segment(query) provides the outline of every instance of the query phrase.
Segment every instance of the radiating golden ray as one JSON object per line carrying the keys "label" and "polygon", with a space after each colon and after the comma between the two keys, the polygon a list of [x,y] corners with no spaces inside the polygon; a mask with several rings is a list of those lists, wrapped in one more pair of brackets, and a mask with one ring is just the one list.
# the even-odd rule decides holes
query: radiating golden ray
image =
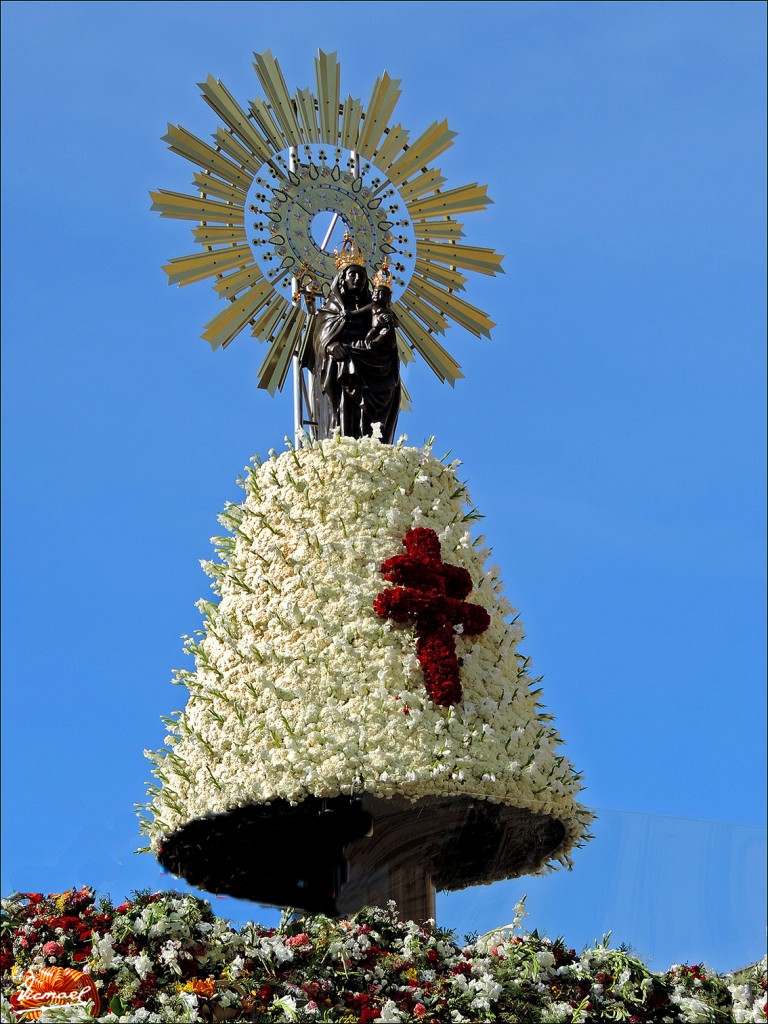
{"label": "radiating golden ray", "polygon": [[350,150],[356,150],[362,110],[360,99],[354,99],[350,96],[344,102],[342,108],[342,121],[340,137],[341,145]]}
{"label": "radiating golden ray", "polygon": [[[305,326],[305,320],[304,315],[298,307],[293,307],[287,317],[285,325],[281,333],[280,342],[282,349],[275,373],[277,389],[282,390],[290,369],[293,354],[298,348]],[[277,343],[278,339],[272,343]],[[270,393],[274,394],[274,390]]]}
{"label": "radiating golden ray", "polygon": [[221,245],[227,243],[238,243],[247,241],[247,236],[243,227],[218,226],[212,225],[206,226],[193,229],[193,235],[195,239],[199,244],[207,246],[212,245]]}
{"label": "radiating golden ray", "polygon": [[396,337],[399,355],[403,363],[411,363],[415,361],[413,349],[406,336],[399,328],[396,332]]}
{"label": "radiating golden ray", "polygon": [[286,140],[282,137],[280,129],[272,117],[270,109],[267,103],[259,97],[255,97],[249,104],[250,109],[259,126],[271,145],[274,154],[282,151],[286,146]]}
{"label": "radiating golden ray", "polygon": [[413,220],[441,215],[450,216],[483,209],[494,202],[487,195],[487,186],[481,186],[474,183],[449,190],[443,191],[433,196],[428,196],[409,202],[408,208]]}
{"label": "radiating golden ray", "polygon": [[243,207],[246,201],[247,193],[237,187],[228,185],[206,172],[194,172],[194,183],[202,193],[216,197]]}
{"label": "radiating golden ray", "polygon": [[460,274],[458,271],[446,268],[438,264],[428,262],[422,259],[417,259],[415,263],[414,272],[424,277],[432,280],[452,290],[463,290],[467,278]]}
{"label": "radiating golden ray", "polygon": [[220,297],[225,298],[231,298],[248,288],[252,287],[264,277],[258,265],[254,263],[253,265],[224,276],[213,284]]}
{"label": "radiating golden ray", "polygon": [[399,191],[404,200],[408,203],[417,197],[439,188],[445,183],[446,179],[438,169],[427,169],[418,177],[409,182],[406,182],[399,187]]}
{"label": "radiating golden ray", "polygon": [[248,169],[251,173],[251,180],[259,171],[263,162],[236,139],[234,135],[221,128],[217,128],[213,136],[218,147],[234,160],[238,164]]}
{"label": "radiating golden ray", "polygon": [[[320,51],[315,61],[316,95],[306,88],[290,96],[277,59],[268,51],[255,55],[254,66],[266,98],[253,98],[246,112],[221,82],[209,75],[200,87],[204,99],[222,120],[210,145],[180,126],[169,125],[165,139],[171,149],[200,168],[193,176],[199,197],[162,190],[152,193],[153,208],[168,218],[198,221],[192,235],[204,251],[171,259],[164,267],[170,283],[181,286],[208,278],[227,305],[206,326],[203,336],[214,348],[225,347],[250,324],[254,336],[270,343],[259,374],[259,385],[272,393],[284,384],[294,354],[305,347],[308,337],[306,315],[277,290],[287,285],[291,257],[301,259],[290,234],[307,230],[287,221],[280,205],[290,201],[291,188],[301,188],[301,176],[288,171],[285,151],[291,146],[332,146],[322,159],[338,183],[342,147],[371,162],[361,167],[363,205],[371,230],[392,234],[374,243],[379,260],[389,251],[397,273],[405,273],[404,290],[395,306],[400,322],[396,335],[401,360],[409,363],[418,352],[441,380],[454,384],[462,375],[459,365],[436,339],[452,321],[477,337],[489,336],[493,323],[486,314],[456,295],[468,282],[463,270],[492,276],[502,271],[501,256],[493,250],[460,244],[465,226],[456,218],[488,207],[487,187],[473,183],[442,191],[446,178],[430,163],[450,147],[455,136],[445,121],[434,122],[413,140],[403,125],[387,126],[401,93],[400,82],[383,72],[374,84],[367,107],[351,96],[340,102],[340,69],[336,54]],[[255,245],[274,245],[275,270],[267,274]],[[249,240],[246,206],[266,219],[253,225],[260,237]],[[299,161],[317,160],[317,152],[306,148]],[[263,193],[249,199],[257,174]],[[397,263],[398,258],[413,259],[416,252],[410,271]],[[407,391],[403,388],[402,408],[411,407]]]}
{"label": "radiating golden ray", "polygon": [[[437,287],[415,275],[410,282],[406,295],[413,289],[424,301],[431,304],[472,333],[477,337],[484,336],[490,337],[490,330],[495,325],[483,312],[451,293]],[[400,301],[405,301],[405,294]]]}
{"label": "radiating golden ray", "polygon": [[204,100],[224,121],[227,125],[262,162],[266,162],[272,155],[267,141],[259,135],[249,117],[221,82],[208,75],[204,83],[198,83]]}
{"label": "radiating golden ray", "polygon": [[397,185],[403,182],[420,168],[449,148],[457,134],[448,128],[447,121],[435,122],[414,141],[409,148],[390,168],[388,174],[391,181]]}
{"label": "radiating golden ray", "polygon": [[251,334],[261,340],[272,338],[275,328],[281,319],[286,316],[289,306],[288,301],[279,295],[275,295],[253,321]]}
{"label": "radiating golden ray", "polygon": [[162,139],[168,143],[170,149],[189,160],[200,167],[211,171],[231,184],[238,185],[247,191],[252,179],[246,172],[231,162],[226,157],[182,127],[169,124],[167,133]]}
{"label": "radiating golden ray", "polygon": [[242,223],[244,219],[244,209],[231,205],[219,203],[207,199],[164,190],[149,193],[153,201],[152,210],[159,212],[161,216],[176,219],[182,219],[220,223]]}
{"label": "radiating golden ray", "polygon": [[253,258],[250,247],[246,244],[226,248],[209,250],[182,257],[173,258],[163,268],[169,277],[169,284],[176,284],[182,286],[217,275],[247,262],[251,262]]}
{"label": "radiating golden ray", "polygon": [[320,126],[320,141],[336,146],[339,135],[340,85],[340,68],[335,51],[327,54],[320,50],[315,62],[317,88],[318,110]]}
{"label": "radiating golden ray", "polygon": [[270,104],[282,130],[283,135],[290,145],[299,146],[303,140],[291,98],[289,94],[278,62],[268,49],[262,54],[254,53],[254,67]]}
{"label": "radiating golden ray", "polygon": [[310,143],[320,142],[320,133],[316,119],[315,98],[309,89],[298,89],[296,95],[296,103],[303,136]]}
{"label": "radiating golden ray", "polygon": [[376,80],[368,106],[366,110],[357,148],[362,156],[372,159],[388,121],[401,94],[400,85],[402,81],[392,79],[385,71],[382,76]]}
{"label": "radiating golden ray", "polygon": [[256,313],[268,300],[272,293],[271,285],[265,279],[261,279],[252,287],[244,297],[230,304],[208,323],[202,337],[211,344],[212,348],[226,347],[234,338],[248,323]]}
{"label": "radiating golden ray", "polygon": [[415,293],[409,286],[399,300],[408,310],[419,318],[430,330],[440,334],[444,334],[448,325],[444,316],[421,299],[419,294]]}
{"label": "radiating golden ray", "polygon": [[402,305],[402,301],[394,305],[404,331],[430,367],[442,381],[446,381],[453,386],[456,380],[464,376],[458,364],[425,328]]}
{"label": "radiating golden ray", "polygon": [[416,239],[422,239],[426,241],[458,240],[464,237],[463,225],[457,221],[446,220],[430,221],[420,221],[414,220],[412,225]]}
{"label": "radiating golden ray", "polygon": [[285,323],[282,327],[279,336],[271,342],[266,356],[258,372],[259,386],[273,395],[284,383],[290,366],[290,362],[304,324],[304,317],[298,307],[292,307],[285,317]]}
{"label": "radiating golden ray", "polygon": [[491,249],[467,246],[458,244],[454,245],[447,245],[417,241],[417,255],[427,261],[431,260],[476,271],[493,277],[497,273],[505,273],[501,267],[502,256]]}
{"label": "radiating golden ray", "polygon": [[376,167],[385,173],[406,145],[411,134],[399,124],[389,129],[375,156]]}

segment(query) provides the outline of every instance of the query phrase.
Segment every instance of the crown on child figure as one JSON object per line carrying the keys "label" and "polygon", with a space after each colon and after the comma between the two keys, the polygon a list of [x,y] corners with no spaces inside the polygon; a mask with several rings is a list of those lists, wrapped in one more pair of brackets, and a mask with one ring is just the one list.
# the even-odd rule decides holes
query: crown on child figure
{"label": "crown on child figure", "polygon": [[389,268],[388,260],[385,258],[380,267],[376,272],[373,279],[373,284],[374,288],[385,287],[391,291],[393,278],[392,274]]}
{"label": "crown on child figure", "polygon": [[337,272],[351,265],[365,267],[365,260],[361,249],[352,239],[348,231],[345,231],[342,242],[341,250],[334,248],[334,255]]}

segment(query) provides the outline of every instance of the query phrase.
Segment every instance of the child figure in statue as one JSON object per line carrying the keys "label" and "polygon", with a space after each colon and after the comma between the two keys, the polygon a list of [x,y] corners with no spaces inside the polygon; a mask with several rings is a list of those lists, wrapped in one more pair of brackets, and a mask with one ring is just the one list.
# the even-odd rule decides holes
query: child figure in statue
{"label": "child figure in statue", "polygon": [[352,360],[359,378],[360,435],[371,435],[373,423],[380,423],[382,441],[392,444],[399,412],[401,393],[399,369],[399,357],[395,330],[398,325],[397,317],[391,308],[391,274],[385,261],[374,277],[371,308],[371,327],[363,339],[353,344]]}

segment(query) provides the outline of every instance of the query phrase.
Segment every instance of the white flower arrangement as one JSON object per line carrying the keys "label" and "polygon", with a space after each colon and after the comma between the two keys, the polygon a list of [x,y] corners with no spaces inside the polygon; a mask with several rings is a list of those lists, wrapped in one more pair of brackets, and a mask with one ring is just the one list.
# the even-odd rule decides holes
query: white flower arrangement
{"label": "white flower arrangement", "polygon": [[[575,800],[581,778],[558,749],[561,742],[529,673],[529,660],[517,651],[524,632],[503,595],[496,567],[485,567],[490,552],[469,527],[479,517],[456,473],[459,462],[444,464],[426,447],[386,446],[375,438],[355,439],[336,437],[255,461],[243,481],[245,501],[228,505],[220,518],[229,535],[213,539],[219,559],[203,563],[218,601],[200,601],[204,628],[184,643],[196,663],[193,671],[179,670],[173,680],[191,691],[186,709],[165,719],[168,735],[161,751],[147,753],[159,784],[151,786],[142,827],[155,851],[164,839],[197,817],[282,798],[296,804],[307,797],[372,794],[379,797],[465,796],[513,806],[555,818],[565,826],[565,839],[552,858],[568,864],[568,850],[586,840],[591,813]],[[377,616],[373,601],[388,585],[379,570],[383,561],[402,552],[403,535],[417,525],[437,532],[444,561],[465,567],[474,586],[467,600],[485,607],[490,616],[490,628],[476,637],[456,633],[464,701],[448,708],[429,699],[415,654],[414,630]]]}

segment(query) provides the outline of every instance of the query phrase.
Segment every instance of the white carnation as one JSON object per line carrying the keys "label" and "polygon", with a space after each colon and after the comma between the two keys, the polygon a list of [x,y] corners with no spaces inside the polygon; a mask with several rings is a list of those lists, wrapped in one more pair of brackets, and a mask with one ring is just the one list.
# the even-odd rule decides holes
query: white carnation
{"label": "white carnation", "polygon": [[153,965],[151,960],[144,951],[136,957],[128,958],[128,962],[131,964],[141,980],[143,981],[151,971]]}
{"label": "white carnation", "polygon": [[393,1000],[387,999],[383,1005],[380,1014],[375,1020],[384,1024],[395,1024],[405,1019],[405,1014],[399,1010]]}

